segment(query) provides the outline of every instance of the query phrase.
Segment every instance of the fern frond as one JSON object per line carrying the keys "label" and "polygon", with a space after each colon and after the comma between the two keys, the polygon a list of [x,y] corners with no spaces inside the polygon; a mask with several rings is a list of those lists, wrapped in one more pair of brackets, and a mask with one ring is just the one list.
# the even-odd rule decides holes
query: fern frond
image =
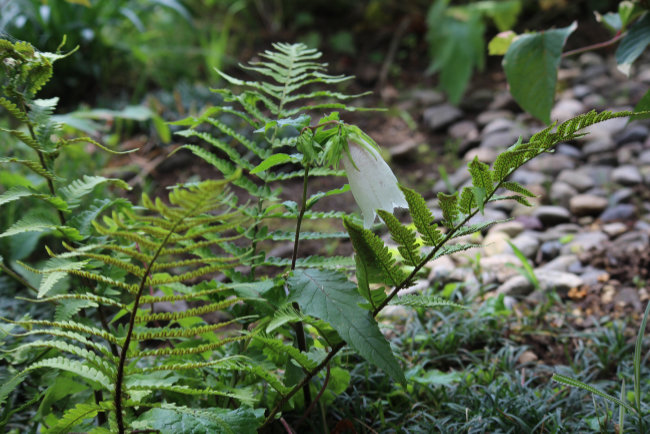
{"label": "fern frond", "polygon": [[447,194],[440,192],[438,194],[438,203],[443,213],[443,224],[449,228],[453,228],[459,216],[458,193],[456,192],[452,194]]}
{"label": "fern frond", "polygon": [[232,305],[241,301],[240,299],[235,298],[231,298],[220,302],[206,305],[190,309],[180,312],[167,312],[151,314],[142,314],[136,316],[136,323],[145,323],[159,321],[177,321],[184,318],[195,316],[200,316],[209,313],[223,310]]}
{"label": "fern frond", "polygon": [[194,396],[221,396],[234,399],[245,404],[252,404],[256,401],[252,394],[248,391],[237,389],[230,392],[226,391],[218,390],[211,388],[205,388],[199,389],[181,385],[174,385],[170,386],[164,385],[157,385],[153,386],[143,385],[127,386],[126,391],[165,391]]}
{"label": "fern frond", "polygon": [[406,279],[407,275],[398,264],[382,240],[371,231],[353,223],[346,219],[344,225],[350,236],[355,252],[366,265],[376,274],[382,276],[382,281],[390,284],[394,286],[398,286]]}
{"label": "fern frond", "polygon": [[95,187],[101,184],[108,183],[115,185],[125,190],[130,190],[131,188],[127,183],[120,179],[112,178],[107,178],[100,176],[92,176],[84,175],[83,178],[75,180],[65,187],[58,189],[59,193],[63,195],[70,208],[74,208],[78,206],[82,198],[93,191]]}
{"label": "fern frond", "polygon": [[71,432],[74,427],[80,424],[84,420],[94,418],[98,412],[105,410],[102,406],[93,403],[91,404],[81,403],[73,407],[68,409],[59,420],[56,421],[55,424],[45,429],[44,434],[63,434]]}
{"label": "fern frond", "polygon": [[108,297],[104,297],[89,293],[85,293],[81,294],[60,294],[45,298],[35,299],[20,297],[16,297],[16,299],[23,300],[34,303],[57,302],[65,300],[81,300],[93,302],[95,306],[98,305],[103,305],[115,307],[120,309],[129,310],[129,309],[126,305]]}
{"label": "fern frond", "polygon": [[[0,318],[3,320],[10,323],[19,325],[25,328],[30,328],[35,326],[50,327],[66,330],[99,337],[113,344],[117,344],[121,341],[112,334],[96,327],[89,326],[73,321],[58,321],[36,320],[27,320],[13,321],[6,318]],[[44,331],[45,335],[50,331]]]}
{"label": "fern frond", "polygon": [[402,186],[400,188],[404,194],[409,207],[409,212],[418,231],[422,238],[425,245],[432,246],[438,245],[443,240],[443,234],[434,223],[435,218],[427,206],[423,197],[415,191]]}
{"label": "fern frond", "polygon": [[99,384],[106,389],[111,389],[112,381],[109,377],[100,371],[77,360],[70,359],[65,357],[54,357],[33,363],[26,368],[26,371],[31,371],[42,368],[51,368],[66,371],[85,379],[95,384]]}
{"label": "fern frond", "polygon": [[55,217],[44,213],[34,213],[24,217],[12,225],[4,232],[0,234],[0,238],[6,237],[28,232],[34,232],[55,231],[72,240],[77,241],[83,238],[77,229],[68,226],[60,225],[55,219]]}
{"label": "fern frond", "polygon": [[11,157],[0,157],[0,164],[5,163],[14,163],[22,165],[26,167],[35,173],[47,179],[52,180],[58,180],[58,177],[48,170],[42,167],[42,165],[38,162],[30,160],[25,160],[17,158]]}
{"label": "fern frond", "polygon": [[[237,336],[235,337],[226,338],[213,343],[200,345],[192,347],[172,348],[164,348],[153,350],[147,350],[134,352],[129,354],[129,357],[136,358],[170,356],[185,356],[194,354],[198,354],[206,352],[211,352],[227,344],[244,340],[249,339],[249,336]],[[234,323],[236,321],[230,321],[228,324]]]}
{"label": "fern frond", "polygon": [[7,110],[19,123],[25,124],[29,121],[25,113],[15,104],[9,100],[3,97],[0,97],[0,106]]}
{"label": "fern frond", "polygon": [[[315,255],[302,258],[298,258],[296,262],[296,268],[319,268],[336,269],[350,267],[354,267],[354,262],[352,258],[344,256],[334,256],[326,257]],[[286,267],[291,265],[291,258],[266,257],[263,262],[264,265],[279,267]]]}
{"label": "fern frond", "polygon": [[45,335],[59,337],[69,339],[78,342],[86,347],[90,347],[100,352],[109,359],[115,360],[115,357],[111,354],[109,349],[99,343],[91,341],[81,334],[73,331],[50,329],[38,329],[36,330],[31,330],[21,333],[15,334],[15,336],[32,336]]}
{"label": "fern frond", "polygon": [[421,258],[416,240],[416,235],[414,231],[401,224],[397,218],[393,214],[383,210],[378,210],[377,213],[387,226],[390,232],[392,238],[398,245],[398,250],[407,265],[417,266],[421,260]]}
{"label": "fern frond", "polygon": [[417,295],[411,294],[408,294],[396,297],[391,300],[389,304],[392,305],[399,305],[420,308],[447,307],[452,307],[458,309],[467,309],[467,307],[463,305],[455,303],[449,300],[436,296]]}
{"label": "fern frond", "polygon": [[184,328],[148,329],[144,332],[135,332],[132,338],[138,341],[151,340],[163,340],[177,338],[186,338],[201,335],[215,331],[233,323],[234,322],[240,320],[238,319],[229,322],[225,322],[203,326]]}
{"label": "fern frond", "polygon": [[206,296],[216,294],[228,290],[228,287],[220,287],[202,291],[194,292],[187,294],[178,295],[160,296],[149,296],[143,295],[141,298],[141,304],[149,304],[154,303],[165,302],[186,301],[196,299],[204,299]]}
{"label": "fern frond", "polygon": [[265,348],[273,351],[279,354],[287,354],[290,358],[294,360],[303,368],[307,370],[313,370],[317,364],[292,345],[286,343],[280,339],[272,338],[265,335],[258,334],[253,337],[253,339],[262,343],[263,343]]}
{"label": "fern frond", "polygon": [[[347,238],[347,232],[300,232],[300,240],[313,240],[336,239]],[[285,231],[278,230],[278,231],[269,232],[265,238],[265,239],[269,240],[278,241],[293,241],[295,237],[295,232]]]}
{"label": "fern frond", "polygon": [[68,203],[59,197],[46,194],[39,193],[23,186],[15,186],[0,195],[0,206],[6,204],[24,197],[33,197],[47,202],[54,206],[58,210],[65,212],[69,212]]}
{"label": "fern frond", "polygon": [[[20,345],[11,351],[18,351],[33,348],[51,348],[77,356],[81,358],[92,366],[91,367],[96,369],[108,377],[113,378],[115,374],[115,366],[102,358],[93,352],[72,344],[63,341],[53,340],[39,340]],[[115,363],[118,359],[113,358],[112,362]]]}

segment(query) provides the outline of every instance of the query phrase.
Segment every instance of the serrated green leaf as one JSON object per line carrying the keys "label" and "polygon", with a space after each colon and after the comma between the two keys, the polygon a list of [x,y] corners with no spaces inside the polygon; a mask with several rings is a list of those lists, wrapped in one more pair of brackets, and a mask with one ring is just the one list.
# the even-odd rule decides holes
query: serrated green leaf
{"label": "serrated green leaf", "polygon": [[567,27],[522,35],[513,41],[503,59],[503,65],[512,96],[524,110],[547,124],[551,123],[550,114],[553,104],[557,79],[557,71],[565,42],[571,33],[578,27],[575,22]]}
{"label": "serrated green leaf", "polygon": [[376,322],[369,311],[358,306],[366,301],[358,294],[356,285],[349,281],[344,274],[334,271],[323,271],[312,269],[296,270],[287,282],[290,293],[289,300],[298,303],[302,311],[309,315],[322,319],[330,324],[349,345],[363,357],[383,370],[395,380],[403,384],[405,380],[404,374],[392,351],[388,342],[381,332]]}
{"label": "serrated green leaf", "polygon": [[77,229],[67,226],[59,225],[53,217],[46,214],[37,213],[26,216],[8,228],[4,233],[0,234],[0,238],[12,236],[18,234],[29,232],[59,231],[71,240],[80,240],[83,238]]}
{"label": "serrated green leaf", "polygon": [[443,237],[442,233],[434,223],[435,218],[428,208],[424,199],[421,195],[413,190],[400,186],[400,188],[404,194],[409,207],[410,214],[417,229],[423,239],[425,245],[434,246],[441,242]]}
{"label": "serrated green leaf", "polygon": [[180,407],[170,404],[161,404],[161,408],[154,408],[145,412],[139,416],[137,420],[130,424],[133,429],[156,429],[162,434],[192,433],[255,434],[263,416],[263,409],[256,410],[244,407],[234,410],[218,408],[199,408]]}

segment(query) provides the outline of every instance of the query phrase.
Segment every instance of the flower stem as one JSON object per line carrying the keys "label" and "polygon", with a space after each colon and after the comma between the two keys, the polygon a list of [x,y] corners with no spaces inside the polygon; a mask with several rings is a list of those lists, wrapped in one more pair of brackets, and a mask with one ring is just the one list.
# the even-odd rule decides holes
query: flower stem
{"label": "flower stem", "polygon": [[616,43],[626,35],[626,32],[619,32],[611,39],[598,43],[579,48],[562,53],[563,58],[583,53],[584,52],[591,51],[607,47],[612,45]]}
{"label": "flower stem", "polygon": [[[300,230],[302,221],[306,210],[308,179],[310,166],[306,164],[303,182],[303,187],[301,207],[297,220],[291,266],[291,270],[295,270],[296,263],[300,238]],[[294,329],[296,333],[298,348],[301,352],[306,352],[306,341],[303,323],[299,321],[295,324]],[[305,406],[310,406],[312,401],[308,382],[303,385],[303,394]],[[299,311],[299,304],[295,302],[292,304],[294,308]]]}

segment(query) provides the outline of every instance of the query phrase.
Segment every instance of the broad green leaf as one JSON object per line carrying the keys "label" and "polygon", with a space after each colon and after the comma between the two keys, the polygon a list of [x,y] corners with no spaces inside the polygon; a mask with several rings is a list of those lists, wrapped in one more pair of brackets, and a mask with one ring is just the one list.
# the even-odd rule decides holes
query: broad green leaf
{"label": "broad green leaf", "polygon": [[130,425],[134,429],[156,429],[162,434],[197,433],[256,434],[260,419],[263,415],[263,410],[255,410],[243,407],[233,410],[218,408],[200,408],[179,407],[169,404],[162,404],[160,408],[154,408],[145,412],[135,421]]}
{"label": "broad green leaf", "polygon": [[381,332],[370,312],[358,306],[366,301],[358,292],[356,285],[348,280],[346,276],[340,272],[328,270],[305,269],[295,271],[293,276],[289,278],[287,282],[290,292],[290,301],[296,301],[306,314],[322,319],[330,324],[349,345],[363,357],[383,370],[395,380],[401,383],[405,383],[405,378],[400,366],[393,354],[388,342]]}
{"label": "broad green leaf", "polygon": [[618,65],[618,69],[625,74],[629,75],[631,64],[637,59],[650,43],[650,13],[646,13],[643,17],[636,22],[630,27],[626,36],[621,41],[616,52],[616,60]]}
{"label": "broad green leaf", "polygon": [[503,65],[512,95],[522,108],[545,123],[550,124],[550,114],[553,104],[557,78],[557,71],[560,61],[563,47],[568,37],[578,26],[575,22],[568,27],[523,35],[514,40],[510,46],[503,60]]}
{"label": "broad green leaf", "polygon": [[506,31],[498,34],[488,43],[488,55],[505,55],[512,42],[517,35],[514,31]]}
{"label": "broad green leaf", "polygon": [[274,166],[285,163],[291,161],[295,161],[293,157],[287,154],[282,153],[278,153],[270,156],[264,160],[258,165],[249,172],[252,174],[256,174],[264,171]]}

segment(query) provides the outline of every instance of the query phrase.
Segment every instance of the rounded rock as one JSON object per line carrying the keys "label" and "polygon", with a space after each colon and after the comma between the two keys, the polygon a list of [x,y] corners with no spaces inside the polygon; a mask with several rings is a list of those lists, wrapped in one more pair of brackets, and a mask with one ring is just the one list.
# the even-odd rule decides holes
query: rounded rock
{"label": "rounded rock", "polygon": [[569,208],[572,214],[578,216],[594,216],[599,214],[608,207],[608,203],[607,199],[598,196],[587,194],[579,194],[571,198],[569,202]]}

